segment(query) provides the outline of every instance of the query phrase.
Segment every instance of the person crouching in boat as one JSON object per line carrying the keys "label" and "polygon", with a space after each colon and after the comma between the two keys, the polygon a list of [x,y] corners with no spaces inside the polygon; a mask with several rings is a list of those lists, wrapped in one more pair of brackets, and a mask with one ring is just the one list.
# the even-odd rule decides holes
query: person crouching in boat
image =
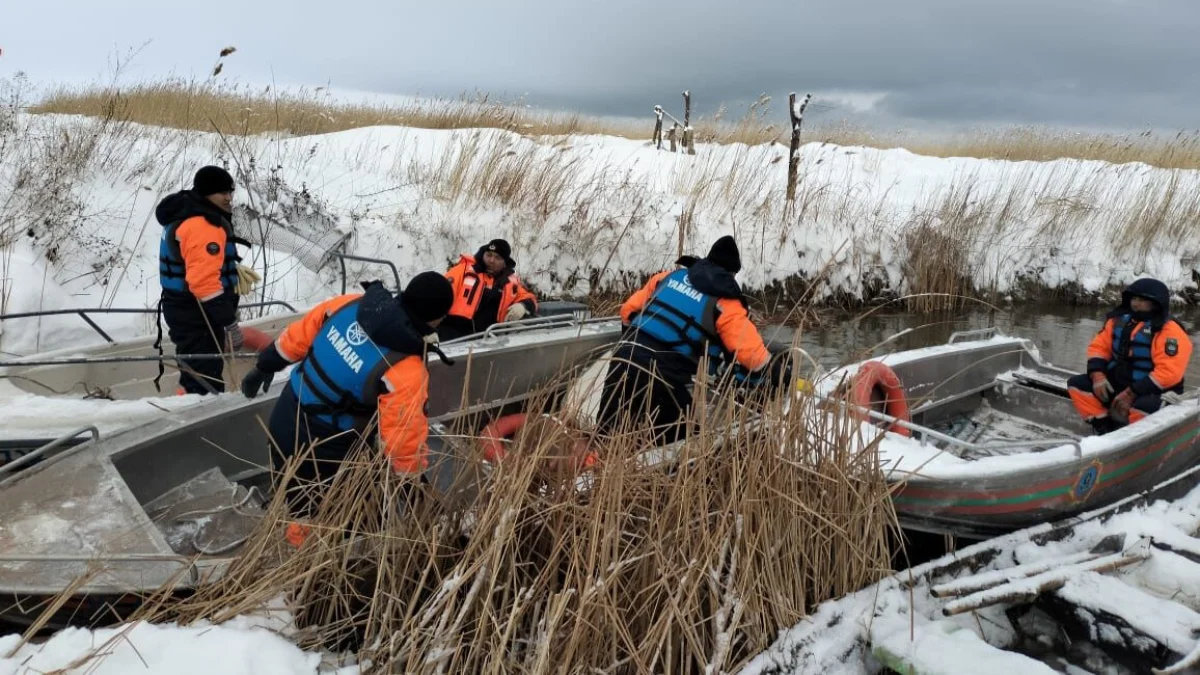
{"label": "person crouching in boat", "polygon": [[[242,381],[242,393],[250,399],[267,390],[275,373],[297,362],[270,416],[269,432],[280,453],[272,452],[272,466],[277,473],[297,450],[313,444],[313,459],[302,464],[285,490],[294,516],[303,519],[315,514],[318,504],[310,486],[326,487],[374,415],[378,412],[378,433],[366,440],[375,443],[397,473],[417,480],[428,464],[426,403],[428,393],[427,348],[446,360],[435,344],[435,329],[449,310],[453,300],[450,282],[442,275],[433,271],[417,274],[399,296],[394,296],[379,282],[364,284],[365,292],[340,295],[320,303],[299,320],[289,325],[271,346],[261,352],[255,366]],[[287,528],[288,541],[298,547],[307,535],[307,527],[293,521]]]}
{"label": "person crouching in boat", "polygon": [[1087,372],[1070,378],[1068,382],[1069,394],[1079,414],[1092,425],[1097,434],[1104,434],[1141,419],[1161,408],[1163,393],[1169,391],[1182,393],[1185,372],[1192,353],[1192,344],[1184,328],[1169,315],[1170,294],[1165,284],[1153,278],[1143,278],[1132,283],[1123,292],[1121,305],[1107,314],[1104,326],[1091,342],[1087,351]]}
{"label": "person crouching in boat", "polygon": [[769,373],[771,356],[755,325],[749,320],[746,304],[735,276],[741,268],[740,255],[734,238],[725,235],[714,244],[705,258],[696,260],[686,256],[677,261],[678,268],[657,273],[622,305],[620,314],[625,330],[611,357],[601,393],[597,430],[611,434],[627,411],[634,419],[649,419],[658,443],[671,443],[687,435],[682,419],[693,398],[687,387],[698,370],[701,357],[707,354],[712,366],[719,360],[740,365],[755,379]]}
{"label": "person crouching in boat", "polygon": [[459,262],[445,273],[453,286],[454,302],[449,314],[437,330],[441,340],[449,340],[484,331],[495,323],[517,321],[534,315],[537,310],[537,297],[524,287],[514,271],[516,264],[511,255],[511,247],[505,239],[494,239],[480,248],[474,256],[462,255]]}

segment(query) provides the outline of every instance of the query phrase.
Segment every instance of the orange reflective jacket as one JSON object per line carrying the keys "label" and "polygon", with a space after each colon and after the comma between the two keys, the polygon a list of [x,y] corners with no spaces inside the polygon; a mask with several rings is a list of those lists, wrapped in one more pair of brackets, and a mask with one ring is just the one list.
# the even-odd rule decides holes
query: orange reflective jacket
{"label": "orange reflective jacket", "polygon": [[1127,354],[1117,354],[1115,344],[1124,328],[1124,323],[1118,316],[1107,320],[1100,332],[1093,338],[1087,351],[1090,371],[1096,370],[1106,372],[1112,370],[1118,361],[1123,361],[1130,366],[1130,372],[1135,380],[1133,388],[1136,393],[1150,393],[1145,384],[1139,384],[1139,380],[1148,380],[1160,390],[1166,391],[1176,388],[1183,382],[1193,349],[1189,336],[1175,320],[1167,320],[1159,331],[1150,334],[1148,349],[1142,344],[1146,339],[1148,326],[1143,322],[1134,322],[1131,331],[1134,338],[1125,340]]}
{"label": "orange reflective jacket", "polygon": [[[412,354],[402,358],[390,366],[381,377],[386,392],[378,397],[379,432],[380,446],[396,472],[419,473],[428,466],[426,441],[428,434],[428,421],[424,412],[428,394],[428,373],[424,356]],[[321,332],[325,321],[350,302],[362,297],[362,293],[352,293],[334,297],[317,305],[299,320],[289,325],[275,341],[275,348],[288,363],[296,363],[304,358]]]}
{"label": "orange reflective jacket", "polygon": [[[448,315],[473,320],[484,291],[492,288],[497,280],[492,275],[476,271],[474,256],[462,255],[459,262],[444,274],[452,284],[454,292],[454,302]],[[530,314],[536,311],[537,304],[536,296],[524,287],[515,272],[509,274],[502,290],[502,296],[497,314],[496,321],[502,321],[508,311],[515,303],[527,301],[532,305]]]}

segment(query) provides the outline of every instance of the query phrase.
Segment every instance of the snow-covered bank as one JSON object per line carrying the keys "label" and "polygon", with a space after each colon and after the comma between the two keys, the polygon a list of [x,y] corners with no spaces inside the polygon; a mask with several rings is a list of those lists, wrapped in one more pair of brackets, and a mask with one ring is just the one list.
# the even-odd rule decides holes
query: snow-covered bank
{"label": "snow-covered bank", "polygon": [[[135,672],[150,675],[183,675],[220,673],[224,675],[358,675],[357,666],[339,668],[323,664],[321,655],[302,651],[285,638],[251,620],[240,617],[220,625],[174,626],[140,622],[114,628],[91,630],[71,628],[60,631],[43,643],[22,645],[10,656],[0,659],[0,675],[21,675],[50,672],[122,675]],[[7,655],[20,644],[20,635],[0,637],[0,655]]]}
{"label": "snow-covered bank", "polygon": [[[284,224],[310,236],[347,235],[348,253],[391,259],[405,278],[424,269],[441,269],[494,236],[512,241],[520,275],[544,295],[580,295],[600,287],[623,289],[669,264],[680,251],[701,253],[721,234],[734,233],[742,246],[744,283],[754,290],[797,279],[816,284],[816,299],[868,299],[895,294],[949,290],[939,278],[964,280],[980,290],[1021,298],[1047,290],[1098,293],[1149,273],[1180,292],[1193,285],[1192,270],[1200,253],[1200,172],[1072,160],[1039,163],[916,156],[906,151],[810,144],[802,147],[802,176],[795,205],[785,205],[786,146],[698,146],[696,157],[657,151],[643,142],[595,135],[535,140],[498,130],[435,131],[394,127],[365,128],[319,136],[237,138],[71,117],[18,115],[2,130],[11,151],[0,154],[0,215],[4,312],[77,306],[151,306],[157,294],[157,238],[153,209],[161,195],[184,186],[198,165],[226,162],[239,177],[235,203],[264,217],[241,217],[238,227],[273,246],[251,250],[251,260],[268,274],[265,298],[308,304],[340,288],[336,265],[310,269],[320,257],[272,234]],[[20,354],[98,339],[75,316],[43,321],[40,330],[4,326],[0,350]],[[146,317],[113,317],[104,325],[119,337],[146,332]],[[387,268],[350,264],[352,278],[387,277]]]}

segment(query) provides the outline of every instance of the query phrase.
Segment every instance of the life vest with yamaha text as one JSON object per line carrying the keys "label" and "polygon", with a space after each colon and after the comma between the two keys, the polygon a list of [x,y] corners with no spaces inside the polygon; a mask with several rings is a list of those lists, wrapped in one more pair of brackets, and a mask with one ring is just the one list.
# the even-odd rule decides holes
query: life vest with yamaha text
{"label": "life vest with yamaha text", "polygon": [[388,369],[404,357],[401,353],[381,348],[369,338],[358,321],[359,299],[348,303],[325,321],[305,358],[292,372],[289,381],[301,409],[340,431],[362,428],[378,408],[378,398],[383,390],[382,378]]}
{"label": "life vest with yamaha text", "polygon": [[716,359],[724,356],[723,344],[716,330],[717,298],[699,291],[691,285],[687,269],[680,269],[673,272],[662,279],[644,309],[630,320],[631,331],[647,336],[664,346],[694,361],[698,362],[707,349],[709,356]]}

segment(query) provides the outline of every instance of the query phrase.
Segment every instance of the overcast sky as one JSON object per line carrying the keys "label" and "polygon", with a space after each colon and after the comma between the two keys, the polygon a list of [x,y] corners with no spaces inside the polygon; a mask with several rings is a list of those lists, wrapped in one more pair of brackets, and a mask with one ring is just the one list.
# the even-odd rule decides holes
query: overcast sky
{"label": "overcast sky", "polygon": [[774,97],[775,114],[784,116],[788,91],[814,92],[813,121],[832,123],[844,117],[873,125],[925,127],[1027,123],[1114,129],[1200,129],[1200,0],[688,0],[590,0],[522,0],[501,3],[494,0],[383,0],[195,2],[132,0],[8,0],[0,13],[0,78],[23,69],[35,82],[96,80],[110,76],[111,57],[150,41],[123,75],[125,82],[168,75],[207,76],[222,46],[237,46],[224,71],[241,82],[323,85],[388,94],[453,94],[475,90],[526,96],[529,103],[603,114],[644,116],[655,103],[681,109],[679,92],[689,87],[700,113],[710,112],[719,101],[741,106],[764,92]]}

